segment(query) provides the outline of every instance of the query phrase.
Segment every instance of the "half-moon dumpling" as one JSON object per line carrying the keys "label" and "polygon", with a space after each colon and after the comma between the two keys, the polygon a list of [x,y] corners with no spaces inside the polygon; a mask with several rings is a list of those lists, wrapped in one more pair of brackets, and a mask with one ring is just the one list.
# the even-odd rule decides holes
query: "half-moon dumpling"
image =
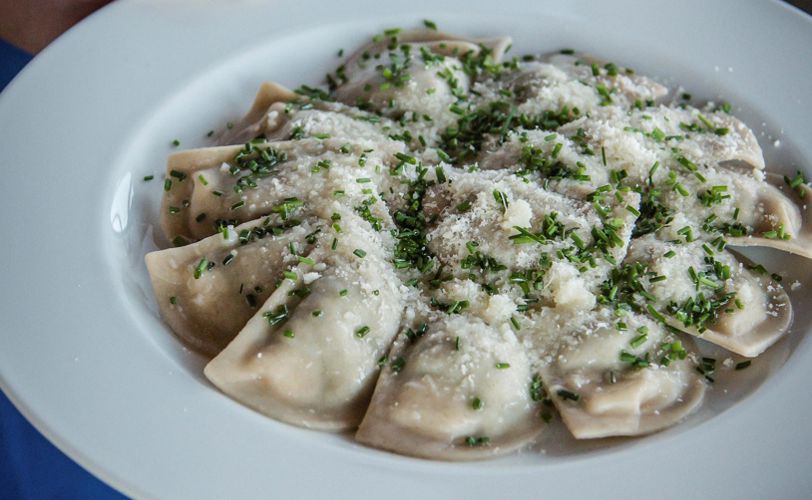
{"label": "half-moon dumpling", "polygon": [[752,234],[728,238],[729,244],[735,246],[761,246],[774,248],[812,259],[812,188],[801,180],[793,187],[781,175],[769,173],[765,175],[768,183],[761,186],[756,210],[761,222],[754,230]]}
{"label": "half-moon dumpling", "polygon": [[234,225],[273,213],[285,214],[305,204],[320,205],[323,200],[359,200],[367,196],[365,190],[372,189],[371,193],[375,194],[377,184],[384,175],[381,168],[393,161],[392,155],[403,149],[394,142],[383,143],[373,150],[334,139],[305,140],[217,147],[184,151],[170,156],[167,167],[167,186],[162,205],[161,224],[167,238],[177,244],[211,235],[224,225]]}
{"label": "half-moon dumpling", "polygon": [[388,119],[341,103],[304,97],[273,82],[266,82],[261,85],[251,109],[232,129],[226,131],[216,142],[223,145],[243,144],[259,137],[271,141],[278,141],[307,138],[324,138],[328,137],[346,140],[353,143],[368,142],[367,147],[373,147],[378,143],[387,141],[388,134],[395,129],[395,124]]}
{"label": "half-moon dumpling", "polygon": [[650,168],[655,161],[660,161],[664,166],[677,156],[683,156],[695,163],[714,165],[723,162],[743,162],[758,170],[764,169],[763,154],[753,132],[734,116],[721,112],[703,113],[694,107],[674,108],[661,105],[657,107],[631,110],[627,112],[614,107],[602,108],[591,114],[563,125],[558,131],[576,140],[595,154],[605,157],[609,168],[626,170],[630,182],[645,182],[648,178]]}
{"label": "half-moon dumpling", "polygon": [[245,144],[255,138],[264,134],[270,120],[268,115],[273,111],[284,112],[286,103],[297,98],[297,94],[285,87],[274,82],[263,82],[258,90],[251,107],[247,113],[229,129],[226,130],[216,138],[216,144],[221,145]]}
{"label": "half-moon dumpling", "polygon": [[[564,301],[567,295],[573,307],[590,307],[590,302],[565,293],[559,295],[554,281],[564,280],[588,293],[590,289],[585,283],[598,283],[606,278],[608,271],[624,258],[639,205],[639,195],[631,190],[615,190],[610,187],[594,195],[590,202],[571,198],[554,192],[538,189],[534,182],[528,182],[508,172],[490,171],[463,174],[457,169],[447,173],[449,182],[438,184],[428,190],[423,207],[429,219],[438,219],[428,227],[428,245],[446,271],[456,274],[470,275],[478,270],[488,271],[488,281],[496,286],[537,283],[530,288],[545,295],[553,295]],[[561,273],[571,274],[565,279]]]}
{"label": "half-moon dumpling", "polygon": [[787,331],[792,320],[792,307],[785,291],[766,272],[760,273],[728,252],[699,241],[676,244],[662,241],[650,235],[632,240],[624,265],[614,273],[611,280],[604,285],[604,289],[618,288],[613,300],[628,300],[640,310],[645,311],[678,328],[743,356],[754,357],[778,340]]}
{"label": "half-moon dumpling", "polygon": [[[151,252],[144,257],[162,317],[172,329],[187,345],[209,356],[214,356],[228,344],[274,290],[287,269],[298,262],[297,253],[308,254],[314,238],[324,225],[310,217],[303,221],[281,220],[277,214],[234,227],[229,225],[221,232],[190,245]],[[291,253],[291,248],[296,250],[296,254]]]}
{"label": "half-moon dumpling", "polygon": [[481,103],[510,100],[516,107],[516,113],[535,119],[546,117],[550,125],[542,128],[553,130],[565,122],[594,112],[602,108],[608,101],[629,110],[637,103],[651,102],[664,96],[667,92],[666,88],[652,79],[626,71],[614,65],[604,64],[595,60],[586,61],[583,57],[578,58],[556,54],[542,59],[517,62],[510,71],[501,72],[476,84],[473,89],[482,96]]}
{"label": "half-moon dumpling", "polygon": [[[387,260],[385,247],[377,236],[370,231],[360,230],[345,236],[335,250],[326,242],[310,253],[294,272],[299,276],[298,281],[285,280],[225,349],[205,367],[205,374],[211,382],[232,398],[268,416],[296,425],[327,430],[355,429],[364,414],[378,374],[378,360],[386,354],[399,328],[403,304],[391,264]],[[364,255],[354,250],[366,248]]]}
{"label": "half-moon dumpling", "polygon": [[547,189],[580,200],[586,199],[600,187],[610,183],[611,170],[601,163],[600,157],[583,154],[581,145],[565,135],[543,130],[531,130],[508,135],[505,142],[497,148],[483,151],[479,157],[479,167],[485,170],[507,170],[523,178],[530,179],[542,184]]}
{"label": "half-moon dumpling", "polygon": [[400,336],[388,357],[382,361],[384,367],[368,410],[355,438],[362,443],[408,455],[447,460],[466,460],[486,458],[510,452],[529,443],[544,427],[537,404],[531,396],[532,375],[527,357],[508,324],[490,326],[480,319],[466,315],[440,313],[424,323],[417,322]]}
{"label": "half-moon dumpling", "polygon": [[487,40],[466,39],[431,31],[417,31],[387,35],[358,50],[337,71],[337,85],[333,93],[338,101],[374,111],[380,115],[400,121],[416,138],[419,134],[431,142],[440,131],[456,122],[459,115],[453,111],[453,105],[469,91],[472,75],[466,71],[462,60],[486,54],[493,66],[498,64],[510,40],[506,38]]}
{"label": "half-moon dumpling", "polygon": [[696,409],[702,401],[706,385],[696,369],[695,356],[688,341],[682,340],[653,319],[633,313],[617,316],[610,308],[598,308],[587,315],[568,316],[552,309],[544,309],[523,325],[522,338],[537,366],[539,377],[537,384],[554,403],[566,425],[575,437],[580,439],[639,435],[654,432],[675,424]]}

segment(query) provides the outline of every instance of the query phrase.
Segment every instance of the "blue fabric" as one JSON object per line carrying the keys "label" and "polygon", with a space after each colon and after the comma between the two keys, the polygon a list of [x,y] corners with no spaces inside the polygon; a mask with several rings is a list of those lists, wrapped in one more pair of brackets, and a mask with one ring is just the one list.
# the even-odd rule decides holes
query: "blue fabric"
{"label": "blue fabric", "polygon": [[[14,407],[0,391],[0,498],[12,500],[69,499],[119,500],[124,497],[94,477],[61,452],[36,431]],[[25,65],[31,60],[31,56],[0,39],[0,89],[4,88]]]}
{"label": "blue fabric", "polygon": [[0,90],[2,90],[13,78],[31,59],[31,55],[15,47],[0,39]]}

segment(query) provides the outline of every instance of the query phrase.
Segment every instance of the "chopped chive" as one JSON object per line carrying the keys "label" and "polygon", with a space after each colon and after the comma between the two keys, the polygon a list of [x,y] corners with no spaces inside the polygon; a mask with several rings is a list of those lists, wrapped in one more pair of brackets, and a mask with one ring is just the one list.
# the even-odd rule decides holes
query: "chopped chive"
{"label": "chopped chive", "polygon": [[735,365],[735,370],[742,370],[748,368],[751,364],[751,360],[745,360],[740,362]]}
{"label": "chopped chive", "polygon": [[687,169],[692,172],[696,172],[699,168],[694,163],[685,157],[684,156],[680,156],[676,158],[678,163],[679,163]]}
{"label": "chopped chive", "polygon": [[343,289],[339,291],[339,296],[343,297],[347,296],[348,292],[348,290],[347,289]]}
{"label": "chopped chive", "polygon": [[274,326],[283,322],[288,318],[288,310],[287,305],[283,304],[272,311],[266,311],[263,316],[269,324],[270,326]]}
{"label": "chopped chive", "polygon": [[171,296],[169,299],[170,304],[175,305],[177,304],[177,297],[175,296]]}
{"label": "chopped chive", "polygon": [[666,318],[650,304],[647,304],[647,309],[649,313],[650,314],[658,321],[662,323],[666,323]]}
{"label": "chopped chive", "polygon": [[468,307],[470,306],[469,301],[465,300],[457,301],[450,305],[447,309],[447,314],[457,314]]}
{"label": "chopped chive", "polygon": [[295,337],[295,333],[290,329],[285,329],[282,333],[282,335],[288,338],[293,338]]}
{"label": "chopped chive", "polygon": [[204,271],[206,271],[209,267],[209,262],[206,258],[202,258],[197,265],[194,270],[194,278],[199,279]]}
{"label": "chopped chive", "polygon": [[164,182],[164,191],[170,191],[170,190],[172,186],[172,180],[167,178]]}
{"label": "chopped chive", "polygon": [[578,248],[583,251],[586,247],[585,243],[580,237],[577,233],[573,232],[570,235],[570,237]]}
{"label": "chopped chive", "polygon": [[144,176],[143,179],[144,182],[150,181],[154,179],[154,175],[146,175],[148,176]]}
{"label": "chopped chive", "polygon": [[442,166],[438,166],[436,167],[435,168],[435,172],[437,180],[437,182],[441,184],[446,182],[447,179],[446,179],[443,167]]}
{"label": "chopped chive", "polygon": [[507,210],[509,203],[506,195],[500,191],[494,190],[492,194],[495,200],[498,204],[502,206],[503,212]]}
{"label": "chopped chive", "polygon": [[284,277],[285,278],[291,281],[297,281],[298,279],[298,275],[294,272],[290,271],[286,271],[282,273]]}
{"label": "chopped chive", "polygon": [[490,443],[490,438],[486,436],[469,436],[465,438],[465,443],[469,446],[473,447],[484,446]]}
{"label": "chopped chive", "polygon": [[459,212],[465,212],[470,209],[471,205],[471,201],[464,201],[466,202],[461,203],[456,206],[456,210]]}
{"label": "chopped chive", "polygon": [[519,331],[521,328],[519,323],[517,319],[513,316],[511,316],[510,320],[511,324],[515,330]]}
{"label": "chopped chive", "polygon": [[366,252],[362,249],[355,249],[353,252],[353,254],[360,258],[364,258],[366,256]]}
{"label": "chopped chive", "polygon": [[510,368],[511,365],[509,363],[505,362],[497,362],[494,366],[498,369],[505,369]]}
{"label": "chopped chive", "polygon": [[479,397],[475,397],[472,401],[471,405],[473,410],[478,410],[482,409],[483,405],[482,401]]}
{"label": "chopped chive", "polygon": [[436,30],[438,29],[437,26],[433,21],[427,19],[423,21],[424,26],[429,29],[437,31]]}
{"label": "chopped chive", "polygon": [[245,201],[244,200],[240,200],[240,201],[231,205],[231,210],[236,210],[244,206],[245,205]]}
{"label": "chopped chive", "polygon": [[176,178],[179,182],[185,180],[187,176],[188,175],[184,173],[174,169],[170,171],[170,176]]}
{"label": "chopped chive", "polygon": [[398,152],[394,156],[399,160],[405,163],[411,164],[413,165],[417,164],[417,159],[413,156]]}
{"label": "chopped chive", "polygon": [[321,309],[317,309],[313,311],[311,313],[313,317],[320,317],[323,315],[323,311]]}
{"label": "chopped chive", "polygon": [[404,368],[406,361],[404,358],[399,356],[390,363],[391,368],[394,373],[399,373]]}
{"label": "chopped chive", "polygon": [[297,256],[298,261],[303,264],[310,265],[315,265],[315,261],[312,259],[308,257],[301,256]]}
{"label": "chopped chive", "polygon": [[646,333],[642,333],[633,339],[629,343],[631,347],[636,348],[640,346],[646,342],[648,338],[648,336]]}
{"label": "chopped chive", "polygon": [[561,389],[557,391],[557,395],[564,400],[578,401],[580,398],[579,394],[563,389]]}
{"label": "chopped chive", "polygon": [[370,331],[370,327],[365,325],[361,327],[357,329],[356,329],[355,333],[356,337],[360,338],[364,338],[369,332]]}

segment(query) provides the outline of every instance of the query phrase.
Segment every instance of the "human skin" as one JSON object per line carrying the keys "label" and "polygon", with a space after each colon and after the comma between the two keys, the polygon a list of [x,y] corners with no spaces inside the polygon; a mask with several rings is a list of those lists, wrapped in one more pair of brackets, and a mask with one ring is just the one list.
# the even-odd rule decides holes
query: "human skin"
{"label": "human skin", "polygon": [[21,49],[35,55],[61,34],[82,19],[110,1],[111,0],[0,0],[0,37]]}

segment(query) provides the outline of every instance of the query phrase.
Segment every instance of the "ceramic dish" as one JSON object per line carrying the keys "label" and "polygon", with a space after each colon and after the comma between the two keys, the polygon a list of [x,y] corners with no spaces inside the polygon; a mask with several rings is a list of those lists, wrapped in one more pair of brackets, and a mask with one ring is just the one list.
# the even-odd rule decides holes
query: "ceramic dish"
{"label": "ceramic dish", "polygon": [[811,410],[812,348],[805,336],[812,322],[806,290],[812,285],[812,266],[805,259],[752,248],[744,253],[801,286],[790,292],[797,314],[791,333],[736,377],[719,378],[702,410],[679,427],[640,439],[575,442],[562,428],[552,430],[533,450],[483,463],[437,463],[403,457],[357,445],[347,435],[310,432],[267,419],[220,394],[202,377],[203,358],[184,349],[158,317],[142,257],[155,246],[160,181],[143,182],[146,175],[160,176],[175,138],[185,148],[205,145],[207,132],[241,116],[262,80],[275,80],[289,86],[320,83],[325,69],[335,65],[337,48],[352,48],[385,27],[416,27],[427,17],[448,31],[474,36],[513,35],[515,53],[570,47],[628,65],[671,86],[681,84],[699,99],[725,99],[734,103],[736,114],[756,131],[770,170],[786,173],[812,168],[808,49],[812,44],[812,19],[779,3],[625,2],[501,2],[498,9],[484,2],[359,2],[353,6],[300,2],[196,2],[119,1],[93,15],[38,56],[0,96],[1,159],[5,178],[0,188],[4,234],[0,386],[33,424],[72,458],[118,489],[137,497],[249,498],[262,496],[387,497],[607,496],[656,491],[663,497],[757,497],[773,494],[798,498],[812,489],[808,451],[812,434],[805,417]]}

